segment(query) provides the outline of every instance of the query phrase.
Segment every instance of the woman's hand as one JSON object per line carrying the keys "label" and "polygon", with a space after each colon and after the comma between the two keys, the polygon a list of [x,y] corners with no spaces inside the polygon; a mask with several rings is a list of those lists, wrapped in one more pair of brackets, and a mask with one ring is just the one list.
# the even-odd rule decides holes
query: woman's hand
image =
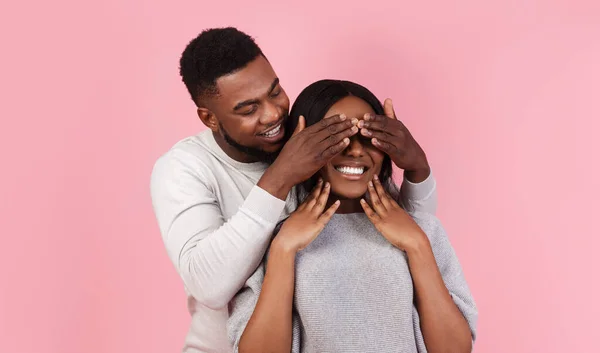
{"label": "woman's hand", "polygon": [[374,181],[369,183],[368,190],[372,205],[371,207],[364,199],[361,199],[361,205],[369,219],[375,226],[378,231],[393,245],[403,251],[409,251],[417,248],[421,245],[428,242],[427,236],[409,214],[403,209],[398,204],[384,189],[376,175]]}
{"label": "woman's hand", "polygon": [[284,223],[280,231],[273,241],[273,245],[281,247],[286,250],[297,252],[303,249],[311,243],[318,235],[329,221],[341,203],[337,201],[324,212],[328,199],[330,191],[330,186],[328,182],[323,185],[323,180],[320,179],[308,198],[291,215]]}
{"label": "woman's hand", "polygon": [[238,351],[243,352],[290,352],[293,342],[293,303],[295,280],[295,265],[296,253],[310,244],[319,234],[336,211],[339,205],[339,200],[324,212],[330,191],[330,187],[328,183],[324,185],[321,179],[317,185],[306,200],[290,216],[284,223],[280,231],[272,242],[268,258],[264,280],[260,291],[258,299],[252,315],[245,328],[239,342]]}

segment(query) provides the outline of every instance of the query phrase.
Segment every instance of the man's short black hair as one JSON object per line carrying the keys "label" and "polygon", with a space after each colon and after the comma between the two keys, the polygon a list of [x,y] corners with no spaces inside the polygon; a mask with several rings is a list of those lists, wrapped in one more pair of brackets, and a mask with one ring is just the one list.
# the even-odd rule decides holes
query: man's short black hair
{"label": "man's short black hair", "polygon": [[253,38],[233,27],[207,29],[202,32],[187,45],[180,58],[180,75],[190,94],[193,101],[198,105],[198,98],[206,94],[218,94],[216,86],[216,79],[244,68],[247,64],[263,54]]}

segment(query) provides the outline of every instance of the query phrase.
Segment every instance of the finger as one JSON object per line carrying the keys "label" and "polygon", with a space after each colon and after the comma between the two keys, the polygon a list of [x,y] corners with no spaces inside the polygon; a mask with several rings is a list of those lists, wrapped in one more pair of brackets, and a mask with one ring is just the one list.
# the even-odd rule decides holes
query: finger
{"label": "finger", "polygon": [[385,216],[386,212],[387,211],[374,187],[373,181],[369,181],[368,186],[369,197],[370,197],[373,208],[376,213],[381,216]]}
{"label": "finger", "polygon": [[372,138],[374,139],[371,139],[371,143],[376,147],[385,153],[389,155],[395,154],[399,149],[394,145],[386,141],[383,141],[376,138]]}
{"label": "finger", "polygon": [[[381,132],[376,130],[371,130],[364,128],[360,131],[360,135],[370,138],[375,138],[381,141],[383,141],[395,146],[395,147],[399,147],[397,145],[402,143],[403,137],[393,136],[385,132]],[[396,143],[394,143],[394,140],[396,140]]]}
{"label": "finger", "polygon": [[365,114],[364,119],[358,124],[359,128],[366,128],[370,130],[377,130],[389,133],[390,134],[395,135],[401,132],[404,132],[405,128],[401,121],[389,119],[387,116],[381,115]]}
{"label": "finger", "polygon": [[392,208],[397,209],[402,209],[402,208],[394,198],[390,197],[389,198]]}
{"label": "finger", "polygon": [[325,163],[340,153],[349,145],[350,141],[351,140],[347,137],[341,141],[334,145],[326,149],[322,152],[321,153],[318,158],[321,163]]}
{"label": "finger", "polygon": [[352,120],[347,120],[337,123],[331,124],[315,133],[312,138],[314,143],[321,142],[326,142],[332,145],[338,142],[344,138],[351,136],[357,133],[359,129],[355,126],[358,124],[358,119],[350,119]]}
{"label": "finger", "polygon": [[298,120],[298,123],[292,135],[293,136],[297,134],[303,130],[304,130],[305,126],[305,118],[301,115]]}
{"label": "finger", "polygon": [[319,216],[318,221],[319,222],[324,226],[328,223],[339,207],[340,203],[340,201],[338,200],[333,204],[323,213]]}
{"label": "finger", "polygon": [[342,114],[337,114],[322,119],[321,121],[312,125],[306,129],[310,129],[311,133],[317,133],[323,130],[329,129],[331,125],[337,126],[335,125],[341,124],[351,128],[351,123],[349,119],[347,119],[346,115]]}
{"label": "finger", "polygon": [[376,191],[382,204],[386,209],[387,210],[391,209],[392,206],[390,198],[385,190],[382,185],[377,175],[376,176],[375,174],[373,183]]}
{"label": "finger", "polygon": [[335,146],[346,139],[351,137],[357,134],[359,130],[357,126],[353,126],[349,129],[347,129],[333,135],[330,135],[319,143],[316,147],[324,151],[331,147]]}
{"label": "finger", "polygon": [[301,205],[298,209],[302,208],[302,210],[307,209],[305,208],[311,209],[315,205],[310,203],[316,200],[319,195],[320,195],[322,186],[323,185],[323,181],[320,177],[317,183],[317,184],[313,189],[307,198]]}
{"label": "finger", "polygon": [[330,184],[329,182],[325,182],[325,184],[320,194],[316,197],[316,202],[311,211],[317,214],[318,215],[322,214],[323,210],[324,210],[329,196],[330,190]]}
{"label": "finger", "polygon": [[360,202],[363,209],[365,213],[371,222],[375,225],[376,225],[381,221],[381,217],[372,209],[364,199],[361,199]]}
{"label": "finger", "polygon": [[393,106],[393,104],[392,100],[388,98],[388,99],[385,100],[384,105],[384,112],[387,117],[393,119],[397,119]]}

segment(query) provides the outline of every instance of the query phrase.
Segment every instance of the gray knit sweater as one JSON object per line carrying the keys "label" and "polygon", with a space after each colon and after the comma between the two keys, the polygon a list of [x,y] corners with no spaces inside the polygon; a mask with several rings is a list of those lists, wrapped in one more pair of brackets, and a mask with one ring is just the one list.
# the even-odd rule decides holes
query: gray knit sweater
{"label": "gray knit sweater", "polygon": [[[292,352],[299,353],[375,352],[380,353],[396,352],[409,353],[415,352],[424,353],[426,349],[420,328],[419,315],[413,303],[413,285],[405,253],[392,246],[374,227],[364,213],[350,214],[336,214],[317,238],[296,256],[296,284],[294,297],[293,340]],[[437,264],[447,287],[454,301],[468,322],[474,340],[476,332],[477,310],[456,255],[438,219],[429,214],[419,213],[412,216],[429,238]],[[248,280],[243,288],[230,303],[230,317],[228,321],[228,333],[236,352],[240,338],[257,302],[265,272],[264,262]]]}

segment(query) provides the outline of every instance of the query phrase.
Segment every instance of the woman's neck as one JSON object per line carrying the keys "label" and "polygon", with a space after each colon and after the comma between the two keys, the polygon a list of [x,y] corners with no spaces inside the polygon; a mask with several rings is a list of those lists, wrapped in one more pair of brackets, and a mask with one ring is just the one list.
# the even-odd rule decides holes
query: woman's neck
{"label": "woman's neck", "polygon": [[[363,213],[365,212],[360,204],[360,199],[340,199],[340,205],[335,213],[340,214]],[[330,196],[328,200],[326,210],[338,199],[336,197],[332,197]]]}

